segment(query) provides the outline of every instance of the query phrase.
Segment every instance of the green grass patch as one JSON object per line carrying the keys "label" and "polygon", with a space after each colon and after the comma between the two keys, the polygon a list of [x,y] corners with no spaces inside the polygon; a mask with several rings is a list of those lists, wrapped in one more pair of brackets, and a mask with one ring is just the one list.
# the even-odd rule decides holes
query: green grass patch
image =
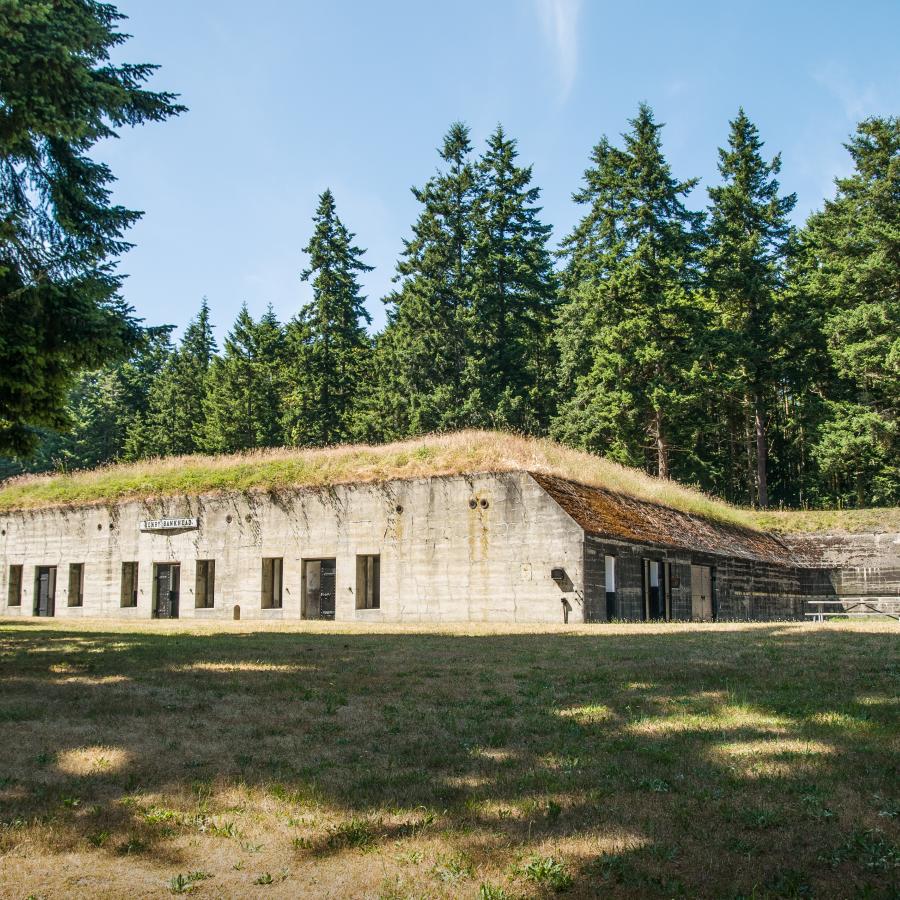
{"label": "green grass patch", "polygon": [[[891,896],[900,870],[897,673],[900,666],[896,625],[855,623],[816,628],[791,624],[580,627],[571,631],[457,628],[438,631],[296,624],[269,631],[249,623],[165,628],[159,624],[0,622],[0,672],[5,710],[42,710],[42,716],[7,715],[0,744],[0,882],[11,896],[66,896],[87,872],[106,894],[287,895],[476,897],[617,896]],[[57,678],[62,664],[84,674],[76,681]],[[303,662],[291,678],[272,673]]]}

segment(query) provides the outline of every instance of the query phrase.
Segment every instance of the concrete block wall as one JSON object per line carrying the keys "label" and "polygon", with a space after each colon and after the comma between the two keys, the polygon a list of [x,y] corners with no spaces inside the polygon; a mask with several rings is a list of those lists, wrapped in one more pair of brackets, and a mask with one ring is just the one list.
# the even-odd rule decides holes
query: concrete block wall
{"label": "concrete block wall", "polygon": [[[181,563],[180,618],[231,618],[237,605],[242,619],[299,619],[302,613],[302,560],[329,558],[336,559],[336,620],[391,621],[474,621],[563,622],[563,600],[567,601],[570,621],[583,621],[583,532],[526,472],[338,486],[328,489],[178,498],[104,506],[0,514],[0,612],[6,615],[33,615],[36,566],[57,565],[56,616],[102,616],[120,619],[149,619],[152,615],[154,563]],[[356,555],[381,554],[381,608],[376,610],[356,609]],[[283,608],[261,609],[263,557],[283,558]],[[196,560],[215,559],[215,608],[195,609]],[[120,602],[122,561],[138,561],[138,606],[124,609]],[[140,520],[170,517],[197,517],[199,528],[175,532],[140,532]],[[85,563],[84,607],[68,607],[68,564]],[[10,564],[24,565],[21,607],[6,605]],[[551,578],[552,568],[563,568],[567,576],[562,585]]]}

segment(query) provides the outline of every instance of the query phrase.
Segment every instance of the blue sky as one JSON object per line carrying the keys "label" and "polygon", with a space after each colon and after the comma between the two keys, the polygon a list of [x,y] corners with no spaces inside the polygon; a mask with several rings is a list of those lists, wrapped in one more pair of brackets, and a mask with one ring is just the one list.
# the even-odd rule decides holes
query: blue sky
{"label": "blue sky", "polygon": [[130,234],[137,246],[122,259],[126,298],[148,323],[184,325],[207,295],[220,342],[244,300],[257,317],[270,301],[283,321],[293,316],[310,295],[299,277],[317,195],[331,186],[341,215],[376,269],[363,278],[374,327],[380,327],[397,257],[418,211],[409,189],[426,181],[438,164],[436,148],[452,120],[469,123],[477,148],[498,121],[518,140],[522,162],[533,163],[535,181],[543,190],[544,217],[560,238],[580,215],[571,197],[600,135],[619,136],[641,100],[650,103],[664,127],[664,147],[677,178],[702,177],[691,199],[700,208],[716,175],[716,148],[726,140],[728,121],[742,104],[759,127],[769,153],[783,153],[782,188],[798,193],[798,222],[831,194],[833,178],[850,170],[843,143],[863,116],[900,114],[900,2],[754,1],[608,3],[604,0],[458,0],[451,2],[307,0],[118,0],[130,34],[120,58],[161,64],[152,86],[177,91],[191,111],[165,124],[144,126],[103,145],[100,152],[118,177],[115,199],[147,214]]}

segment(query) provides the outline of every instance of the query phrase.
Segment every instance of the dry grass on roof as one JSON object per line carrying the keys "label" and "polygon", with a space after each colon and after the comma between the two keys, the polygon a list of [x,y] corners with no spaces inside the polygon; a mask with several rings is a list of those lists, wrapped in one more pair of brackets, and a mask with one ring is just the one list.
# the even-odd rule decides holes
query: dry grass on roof
{"label": "dry grass on roof", "polygon": [[432,435],[384,445],[347,445],[323,449],[300,449],[286,448],[222,456],[199,455],[154,459],[65,474],[18,477],[0,486],[0,511],[98,503],[176,495],[302,487],[311,488],[350,483],[419,478],[485,472],[532,471],[574,480],[712,519],[752,526],[750,515],[698,491],[547,440],[496,432],[471,430],[441,435]]}

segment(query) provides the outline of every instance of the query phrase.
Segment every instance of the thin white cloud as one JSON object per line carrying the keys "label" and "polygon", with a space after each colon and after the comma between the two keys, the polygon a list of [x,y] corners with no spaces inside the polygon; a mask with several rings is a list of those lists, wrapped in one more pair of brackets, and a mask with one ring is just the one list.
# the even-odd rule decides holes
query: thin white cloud
{"label": "thin white cloud", "polygon": [[844,66],[832,62],[814,72],[814,79],[838,101],[847,119],[855,122],[879,112],[879,95],[875,87],[870,84],[861,87]]}
{"label": "thin white cloud", "polygon": [[578,21],[583,0],[535,0],[538,14],[545,37],[550,44],[556,56],[561,93],[564,99],[569,94],[576,78],[578,63]]}

